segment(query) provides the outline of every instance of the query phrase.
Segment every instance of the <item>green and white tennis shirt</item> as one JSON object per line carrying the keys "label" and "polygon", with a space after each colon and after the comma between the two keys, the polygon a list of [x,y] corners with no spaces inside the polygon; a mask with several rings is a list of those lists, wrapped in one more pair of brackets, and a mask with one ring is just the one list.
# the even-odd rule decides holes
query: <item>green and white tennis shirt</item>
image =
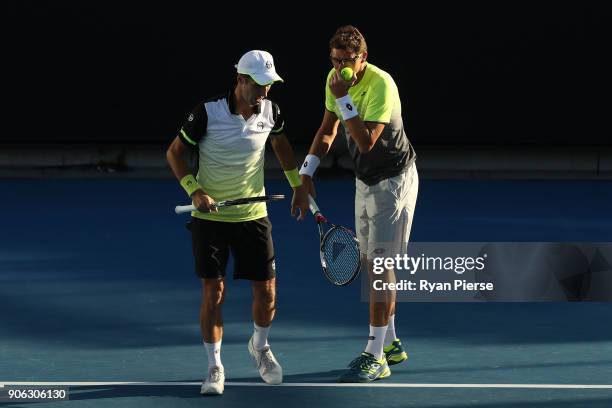
{"label": "green and white tennis shirt", "polygon": [[401,103],[397,87],[391,76],[386,72],[368,62],[363,77],[357,84],[349,88],[348,92],[357,108],[360,118],[365,122],[374,122],[386,124],[382,133],[370,152],[361,154],[359,150],[343,120],[335,101],[335,97],[327,85],[335,69],[331,69],[327,77],[326,88],[326,109],[336,114],[341,120],[345,130],[350,153],[354,162],[356,177],[368,185],[374,185],[382,180],[399,175],[415,161],[416,155],[405,132],[401,115]]}
{"label": "green and white tennis shirt", "polygon": [[[233,90],[227,94],[209,99],[195,107],[182,127],[179,136],[181,141],[186,145],[198,149],[199,154],[197,180],[207,194],[217,201],[247,197],[265,195],[264,180],[264,161],[265,145],[269,135],[277,135],[283,133],[284,121],[276,104],[267,99],[261,101],[259,110],[246,120],[236,112]],[[265,202],[221,208],[218,213],[204,213],[196,211],[191,214],[195,217],[214,221],[233,222],[240,222],[253,220],[268,216]]]}

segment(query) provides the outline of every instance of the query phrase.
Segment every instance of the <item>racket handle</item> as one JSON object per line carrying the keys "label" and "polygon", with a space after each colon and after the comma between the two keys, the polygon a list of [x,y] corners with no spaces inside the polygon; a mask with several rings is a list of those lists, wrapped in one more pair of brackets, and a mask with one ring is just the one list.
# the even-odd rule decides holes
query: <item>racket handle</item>
{"label": "racket handle", "polygon": [[313,198],[309,193],[308,199],[309,197],[309,208],[318,223],[325,222],[327,222],[326,218],[324,217]]}
{"label": "racket handle", "polygon": [[177,214],[181,214],[189,212],[195,211],[196,209],[194,205],[180,205],[175,207],[175,213]]}
{"label": "racket handle", "polygon": [[313,215],[315,215],[318,213],[320,213],[320,211],[313,197],[309,194],[308,196],[309,202],[309,208]]}

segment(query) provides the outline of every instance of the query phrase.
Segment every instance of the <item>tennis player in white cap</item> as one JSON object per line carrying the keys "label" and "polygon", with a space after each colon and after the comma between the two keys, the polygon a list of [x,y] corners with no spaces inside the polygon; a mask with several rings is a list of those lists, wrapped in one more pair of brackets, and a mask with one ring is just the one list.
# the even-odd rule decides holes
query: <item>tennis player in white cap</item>
{"label": "tennis player in white cap", "polygon": [[[263,380],[269,384],[281,384],[283,375],[281,367],[270,349],[268,335],[275,312],[275,259],[271,230],[265,202],[216,209],[215,202],[230,199],[265,195],[264,182],[264,151],[268,138],[294,192],[291,204],[291,213],[302,220],[308,209],[308,195],[300,180],[293,151],[285,135],[285,122],[278,106],[266,97],[272,85],[283,80],[276,71],[272,55],[265,51],[253,50],[243,55],[236,66],[237,73],[235,86],[225,94],[205,99],[194,108],[167,151],[167,160],[174,174],[198,210],[193,212],[189,227],[191,234],[196,273],[202,281],[202,300],[200,312],[200,323],[203,340],[208,356],[209,370],[201,389],[202,394],[223,394],[225,373],[220,354],[223,329],[221,309],[225,296],[225,274],[230,251],[234,259],[233,279],[246,279],[252,281],[254,333],[248,343],[248,350],[253,357]],[[191,149],[199,153],[199,168],[195,177],[189,170],[185,156]]]}

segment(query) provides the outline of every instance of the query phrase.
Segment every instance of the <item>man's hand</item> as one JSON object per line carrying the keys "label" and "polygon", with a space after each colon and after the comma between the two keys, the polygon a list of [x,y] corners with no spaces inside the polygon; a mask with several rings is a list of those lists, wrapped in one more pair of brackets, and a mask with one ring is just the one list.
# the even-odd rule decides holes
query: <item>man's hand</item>
{"label": "man's hand", "polygon": [[[291,206],[291,215],[295,217],[297,216],[297,220],[300,221],[304,219],[309,208],[308,191],[307,187],[303,183],[301,186],[294,188]],[[297,209],[299,209],[299,215],[297,210]]]}
{"label": "man's hand", "polygon": [[348,82],[341,78],[341,76],[336,69],[331,77],[328,85],[332,94],[334,95],[336,99],[346,96],[348,93],[348,89],[352,86],[356,79],[355,74],[352,82]]}
{"label": "man's hand", "polygon": [[192,196],[194,206],[200,211],[205,213],[212,212],[218,212],[217,207],[214,205],[215,201],[201,190],[197,190]]}

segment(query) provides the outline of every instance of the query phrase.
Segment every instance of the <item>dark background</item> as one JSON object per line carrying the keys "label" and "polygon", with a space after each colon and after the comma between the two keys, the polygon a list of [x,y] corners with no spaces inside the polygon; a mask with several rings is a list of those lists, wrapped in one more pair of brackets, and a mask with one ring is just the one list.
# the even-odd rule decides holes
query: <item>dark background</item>
{"label": "dark background", "polygon": [[415,144],[516,144],[549,145],[577,144],[610,145],[609,96],[610,13],[599,6],[543,4],[432,5],[426,6],[380,4],[380,13],[370,7],[342,12],[340,3],[276,5],[267,3],[212,5],[208,3],[114,4],[100,2],[58,3],[12,2],[2,3],[3,70],[3,109],[0,142],[166,142],[175,136],[187,114],[200,99],[230,89],[235,77],[234,65],[242,54],[251,49],[266,49],[273,54],[277,68],[286,83],[274,86],[269,97],[279,103],[287,118],[288,135],[297,143],[308,144],[320,124],[324,107],[324,79],[329,69],[328,40],[339,25],[354,24],[364,33],[369,47],[369,61],[391,73],[399,86],[407,131]]}

